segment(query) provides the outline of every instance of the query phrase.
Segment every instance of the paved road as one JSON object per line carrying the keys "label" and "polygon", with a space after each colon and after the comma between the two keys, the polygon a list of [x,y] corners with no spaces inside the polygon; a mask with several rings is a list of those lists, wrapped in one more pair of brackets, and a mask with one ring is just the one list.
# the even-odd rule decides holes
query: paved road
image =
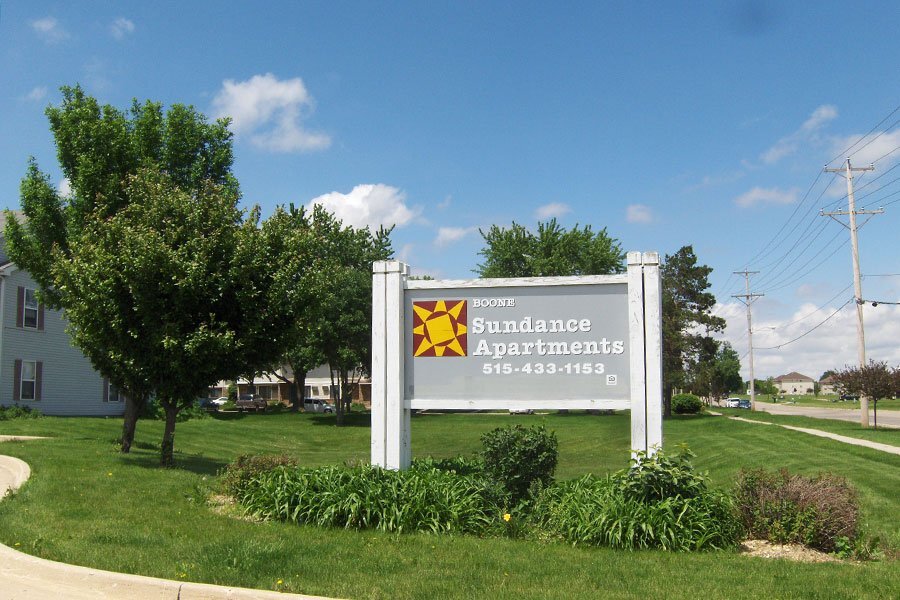
{"label": "paved road", "polygon": [[[860,409],[852,409],[816,407],[756,402],[757,411],[764,411],[772,414],[806,416],[816,418],[848,421],[859,423],[860,419]],[[878,427],[900,428],[900,411],[879,410],[878,415]],[[869,416],[870,426],[874,421],[874,414],[870,407]]]}

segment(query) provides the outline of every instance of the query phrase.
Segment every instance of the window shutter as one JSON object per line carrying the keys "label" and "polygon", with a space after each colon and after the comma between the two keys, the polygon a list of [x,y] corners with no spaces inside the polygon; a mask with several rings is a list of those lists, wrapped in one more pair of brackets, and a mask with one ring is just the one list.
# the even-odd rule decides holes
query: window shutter
{"label": "window shutter", "polygon": [[44,316],[45,308],[43,303],[40,303],[38,307],[37,328],[40,332],[44,330]]}
{"label": "window shutter", "polygon": [[109,402],[109,380],[105,377],[102,382],[102,402]]}
{"label": "window shutter", "polygon": [[35,368],[35,392],[34,397],[35,401],[40,401],[42,398],[42,361],[37,361]]}
{"label": "window shutter", "polygon": [[21,286],[18,286],[17,295],[17,315],[16,326],[20,328],[24,327],[24,310],[25,292],[25,288]]}
{"label": "window shutter", "polygon": [[16,359],[14,365],[14,383],[13,398],[14,402],[19,402],[20,398],[21,383],[22,361],[21,359]]}

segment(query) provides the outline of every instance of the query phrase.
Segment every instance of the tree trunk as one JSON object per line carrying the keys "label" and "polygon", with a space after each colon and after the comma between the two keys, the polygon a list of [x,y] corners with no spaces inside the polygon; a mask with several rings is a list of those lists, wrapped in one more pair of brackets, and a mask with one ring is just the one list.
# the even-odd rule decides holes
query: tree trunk
{"label": "tree trunk", "polygon": [[161,400],[161,404],[164,408],[166,420],[163,438],[161,448],[161,466],[166,467],[170,467],[174,466],[174,443],[176,419],[178,411],[176,404],[169,400]]}
{"label": "tree trunk", "polygon": [[334,370],[330,368],[331,374],[331,387],[330,387],[332,399],[335,405],[336,425],[341,427],[344,423],[344,409],[341,396],[340,383],[340,377],[339,375],[338,386],[335,385]]}
{"label": "tree trunk", "polygon": [[306,371],[293,369],[294,379],[292,383],[291,390],[292,395],[291,402],[292,402],[291,409],[292,412],[297,412],[302,409],[305,398],[305,389]]}
{"label": "tree trunk", "polygon": [[665,386],[663,393],[663,405],[664,411],[663,416],[666,418],[670,418],[672,415],[672,409],[671,402],[672,398],[673,390],[672,386]]}
{"label": "tree trunk", "polygon": [[134,440],[136,424],[139,417],[142,399],[138,399],[132,398],[133,394],[128,394],[125,399],[125,411],[123,421],[123,425],[122,436],[120,442],[122,453],[129,453]]}

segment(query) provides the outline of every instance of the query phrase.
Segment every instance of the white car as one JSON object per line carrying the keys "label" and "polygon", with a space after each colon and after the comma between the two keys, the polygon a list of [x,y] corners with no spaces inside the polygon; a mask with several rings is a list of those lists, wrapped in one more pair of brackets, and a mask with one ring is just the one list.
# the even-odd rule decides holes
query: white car
{"label": "white car", "polygon": [[731,408],[739,408],[741,400],[740,398],[728,398],[724,401],[723,406]]}

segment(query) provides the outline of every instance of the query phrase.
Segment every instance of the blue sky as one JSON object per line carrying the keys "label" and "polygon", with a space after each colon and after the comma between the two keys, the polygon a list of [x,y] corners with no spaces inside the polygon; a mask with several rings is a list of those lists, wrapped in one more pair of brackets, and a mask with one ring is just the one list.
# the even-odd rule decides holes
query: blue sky
{"label": "blue sky", "polygon": [[[735,1],[705,4],[577,2],[566,4],[515,2],[452,3],[234,2],[31,2],[3,0],[0,11],[0,203],[18,208],[18,186],[30,154],[62,186],[44,108],[59,101],[58,86],[78,82],[103,102],[125,108],[133,98],[192,104],[209,116],[231,115],[236,133],[236,170],[247,206],[258,203],[267,215],[277,204],[322,202],[352,224],[396,223],[394,248],[417,272],[452,278],[471,277],[483,243],[477,229],[516,221],[530,227],[555,215],[564,224],[603,227],[628,250],[656,250],[665,254],[692,243],[701,262],[713,267],[712,283],[729,326],[726,336],[743,356],[747,349],[745,313],[731,295],[743,290],[732,270],[758,270],[752,288],[767,294],[754,305],[757,374],[765,376],[796,370],[812,376],[856,360],[855,313],[845,304],[853,292],[847,230],[817,212],[845,207],[845,180],[820,171],[826,163],[836,168],[849,153],[855,166],[877,160],[874,171],[858,180],[860,205],[886,206],[859,234],[864,298],[897,302],[900,292],[896,231],[900,221],[900,170],[900,123],[899,35],[900,7],[896,2],[802,3]],[[900,363],[900,306],[883,305],[865,308],[869,357]]]}

